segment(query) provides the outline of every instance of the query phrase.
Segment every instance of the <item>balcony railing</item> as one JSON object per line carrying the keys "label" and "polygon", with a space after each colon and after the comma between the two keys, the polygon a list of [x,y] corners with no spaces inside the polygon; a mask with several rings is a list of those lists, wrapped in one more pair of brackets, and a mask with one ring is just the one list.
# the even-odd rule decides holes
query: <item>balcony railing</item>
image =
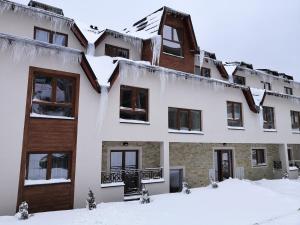
{"label": "balcony railing", "polygon": [[108,172],[104,172],[106,171],[101,172],[101,183],[104,184],[122,182],[128,181],[126,180],[130,179],[137,179],[139,183],[143,180],[157,179],[161,179],[163,175],[163,168],[145,168],[147,169],[139,170],[135,169],[117,170],[112,170]]}

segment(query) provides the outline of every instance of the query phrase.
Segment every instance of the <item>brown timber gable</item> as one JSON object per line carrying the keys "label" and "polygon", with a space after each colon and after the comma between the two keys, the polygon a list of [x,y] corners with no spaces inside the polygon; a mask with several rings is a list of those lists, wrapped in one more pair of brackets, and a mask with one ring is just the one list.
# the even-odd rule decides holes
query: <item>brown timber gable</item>
{"label": "brown timber gable", "polygon": [[[194,73],[194,56],[197,51],[197,44],[192,25],[190,16],[186,16],[178,14],[178,15],[168,11],[169,10],[165,10],[160,27],[158,34],[162,35],[162,30],[164,25],[166,25],[179,29],[183,30],[183,40],[181,44],[182,45],[183,57],[170,55],[161,51],[160,58],[159,66],[190,73]],[[148,54],[143,54],[146,55]]]}

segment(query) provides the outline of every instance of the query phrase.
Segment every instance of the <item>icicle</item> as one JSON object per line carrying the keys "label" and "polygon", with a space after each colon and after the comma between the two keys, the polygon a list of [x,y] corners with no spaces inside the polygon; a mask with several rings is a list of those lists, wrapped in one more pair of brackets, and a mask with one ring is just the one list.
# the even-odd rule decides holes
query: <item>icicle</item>
{"label": "icicle", "polygon": [[105,86],[101,86],[100,103],[99,102],[98,119],[97,123],[98,125],[98,131],[99,133],[102,128],[103,122],[106,115],[108,103],[108,88],[110,87]]}
{"label": "icicle", "polygon": [[92,56],[96,55],[95,54],[95,47],[94,43],[88,43],[87,51],[87,55]]}
{"label": "icicle", "polygon": [[205,51],[204,50],[200,50],[199,61],[200,71],[201,69],[202,68],[205,55]]}
{"label": "icicle", "polygon": [[152,57],[152,65],[158,65],[159,63],[160,56],[161,50],[161,41],[162,37],[159,35],[157,35],[151,38],[151,46],[153,54]]}
{"label": "icicle", "polygon": [[258,107],[261,109],[259,109],[258,118],[259,124],[261,129],[263,129],[264,122],[263,113],[263,106]]}

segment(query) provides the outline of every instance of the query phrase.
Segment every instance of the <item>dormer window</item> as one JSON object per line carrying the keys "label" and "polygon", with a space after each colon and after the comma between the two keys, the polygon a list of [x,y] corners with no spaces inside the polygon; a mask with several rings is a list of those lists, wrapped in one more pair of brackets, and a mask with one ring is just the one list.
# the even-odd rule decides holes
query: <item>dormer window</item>
{"label": "dormer window", "polygon": [[293,89],[289,87],[284,87],[285,94],[292,95],[293,95]]}
{"label": "dormer window", "polygon": [[111,45],[107,44],[105,44],[105,55],[112,57],[120,57],[129,59],[129,50],[127,49],[116,46]]}
{"label": "dormer window", "polygon": [[57,45],[62,46],[67,46],[67,44],[68,36],[65,34],[52,31],[42,28],[34,27],[34,39],[40,41]]}
{"label": "dormer window", "polygon": [[177,56],[183,56],[182,45],[183,38],[182,31],[181,29],[176,28],[166,25],[164,25],[163,30],[163,52]]}
{"label": "dormer window", "polygon": [[211,70],[210,69],[205,67],[201,67],[201,76],[208,77],[208,78],[211,77]]}
{"label": "dormer window", "polygon": [[234,75],[233,76],[233,81],[235,84],[244,85],[246,84],[245,77]]}

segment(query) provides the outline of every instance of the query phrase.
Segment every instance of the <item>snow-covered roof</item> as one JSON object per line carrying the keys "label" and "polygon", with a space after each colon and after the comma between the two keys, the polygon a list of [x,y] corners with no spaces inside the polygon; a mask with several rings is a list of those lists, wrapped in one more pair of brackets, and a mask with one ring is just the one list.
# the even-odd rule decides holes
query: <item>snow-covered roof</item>
{"label": "snow-covered roof", "polygon": [[123,32],[127,34],[142,38],[143,39],[148,39],[152,37],[153,36],[158,35],[158,33],[164,10],[165,7],[163,7],[140,20],[135,23],[130,27],[123,29]]}
{"label": "snow-covered roof", "polygon": [[260,107],[260,106],[262,103],[264,99],[265,93],[265,89],[250,88],[251,93],[256,106],[259,107]]}
{"label": "snow-covered roof", "polygon": [[85,55],[86,58],[95,75],[100,86],[110,86],[109,82],[108,81],[111,76],[116,68],[118,64],[116,60],[114,60],[114,58],[107,56],[101,56],[97,57],[93,56]]}
{"label": "snow-covered roof", "polygon": [[101,35],[104,31],[105,30],[100,30],[98,26],[90,25],[88,25],[79,21],[76,21],[76,24],[89,43],[94,43]]}
{"label": "snow-covered roof", "polygon": [[225,64],[224,67],[226,71],[229,76],[232,76],[237,67],[237,65],[231,64],[229,65]]}

